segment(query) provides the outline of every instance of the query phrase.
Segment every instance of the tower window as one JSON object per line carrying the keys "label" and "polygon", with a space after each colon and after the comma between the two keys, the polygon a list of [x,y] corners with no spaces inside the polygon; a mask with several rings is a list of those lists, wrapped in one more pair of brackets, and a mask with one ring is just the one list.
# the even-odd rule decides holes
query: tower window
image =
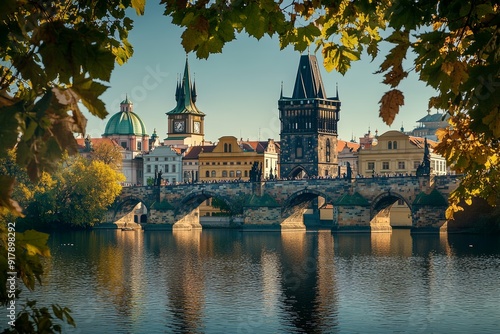
{"label": "tower window", "polygon": [[331,157],[330,149],[331,151],[330,141],[328,138],[326,141],[326,149],[325,156],[326,154],[325,158],[326,162],[330,162],[330,155]]}

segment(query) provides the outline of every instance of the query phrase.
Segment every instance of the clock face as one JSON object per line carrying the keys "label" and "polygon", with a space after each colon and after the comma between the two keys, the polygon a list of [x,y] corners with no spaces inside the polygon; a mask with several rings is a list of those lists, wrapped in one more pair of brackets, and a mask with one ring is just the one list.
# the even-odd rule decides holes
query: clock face
{"label": "clock face", "polygon": [[182,121],[175,121],[174,124],[174,132],[183,132],[184,130],[184,122]]}
{"label": "clock face", "polygon": [[199,134],[201,129],[201,125],[200,122],[194,122],[194,133],[195,133]]}

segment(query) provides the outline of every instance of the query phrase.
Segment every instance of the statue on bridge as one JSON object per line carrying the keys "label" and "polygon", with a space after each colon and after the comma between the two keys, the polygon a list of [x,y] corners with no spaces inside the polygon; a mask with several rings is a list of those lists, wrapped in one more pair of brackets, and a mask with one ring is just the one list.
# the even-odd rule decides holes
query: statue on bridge
{"label": "statue on bridge", "polygon": [[430,176],[430,154],[427,142],[427,140],[425,137],[424,142],[424,155],[422,163],[417,167],[416,174],[418,176]]}
{"label": "statue on bridge", "polygon": [[256,182],[261,180],[262,172],[262,167],[258,165],[260,164],[258,162],[254,162],[254,163],[251,170],[250,171],[250,175],[249,175],[251,183],[252,182]]}
{"label": "statue on bridge", "polygon": [[162,178],[162,171],[160,170],[157,175],[157,182],[156,184],[157,186],[161,186]]}

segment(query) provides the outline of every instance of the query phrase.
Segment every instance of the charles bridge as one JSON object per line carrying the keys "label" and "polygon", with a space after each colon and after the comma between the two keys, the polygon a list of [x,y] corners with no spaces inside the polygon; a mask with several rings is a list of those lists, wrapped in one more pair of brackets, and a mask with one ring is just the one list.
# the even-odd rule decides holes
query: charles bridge
{"label": "charles bridge", "polygon": [[404,201],[411,211],[412,232],[435,232],[440,230],[446,222],[445,216],[448,194],[458,186],[458,176],[412,176],[347,179],[308,179],[280,181],[204,183],[162,186],[124,187],[121,194],[115,201],[107,216],[107,221],[114,222],[131,213],[136,205],[141,202],[147,209],[147,222],[143,227],[147,229],[192,229],[201,228],[198,209],[201,203],[210,198],[217,198],[222,201],[229,207],[232,226],[246,230],[286,230],[305,229],[303,214],[313,204],[317,205],[325,202],[333,204],[333,219],[330,227],[335,231],[363,231],[370,232],[391,230],[389,214],[392,204],[399,200]]}

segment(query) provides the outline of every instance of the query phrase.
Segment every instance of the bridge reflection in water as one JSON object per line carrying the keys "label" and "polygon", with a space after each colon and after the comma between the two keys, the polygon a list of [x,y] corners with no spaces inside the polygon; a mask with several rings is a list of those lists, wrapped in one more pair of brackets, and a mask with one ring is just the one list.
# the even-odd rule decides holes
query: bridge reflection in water
{"label": "bridge reflection in water", "polygon": [[230,212],[230,227],[252,230],[305,230],[304,214],[309,207],[317,213],[319,203],[330,203],[331,219],[326,225],[334,231],[377,232],[391,230],[390,219],[390,209],[398,201],[405,204],[410,210],[412,232],[439,232],[446,224],[445,214],[448,194],[458,186],[458,176],[445,176],[425,177],[407,176],[405,177],[364,178],[351,180],[341,179],[309,179],[286,181],[203,183],[156,187],[128,187],[124,189],[109,212],[107,218],[108,222],[122,222],[134,215],[134,211],[140,203],[147,213],[139,213],[140,221],[147,221],[143,225],[145,229],[167,229],[188,230],[201,228],[199,213],[199,205],[210,198],[217,198],[226,204]]}
{"label": "bridge reflection in water", "polygon": [[243,232],[230,230],[178,231],[139,231],[102,230],[52,235],[49,241],[53,257],[49,260],[46,284],[27,297],[47,300],[71,308],[80,332],[121,332],[132,333],[157,332],[180,333],[274,333],[395,331],[401,329],[410,332],[428,332],[466,331],[495,332],[499,314],[497,297],[500,292],[500,278],[495,272],[500,264],[500,243],[498,239],[473,236],[437,234],[410,235],[409,230],[395,230],[391,233],[360,234],[298,231],[277,233]]}

